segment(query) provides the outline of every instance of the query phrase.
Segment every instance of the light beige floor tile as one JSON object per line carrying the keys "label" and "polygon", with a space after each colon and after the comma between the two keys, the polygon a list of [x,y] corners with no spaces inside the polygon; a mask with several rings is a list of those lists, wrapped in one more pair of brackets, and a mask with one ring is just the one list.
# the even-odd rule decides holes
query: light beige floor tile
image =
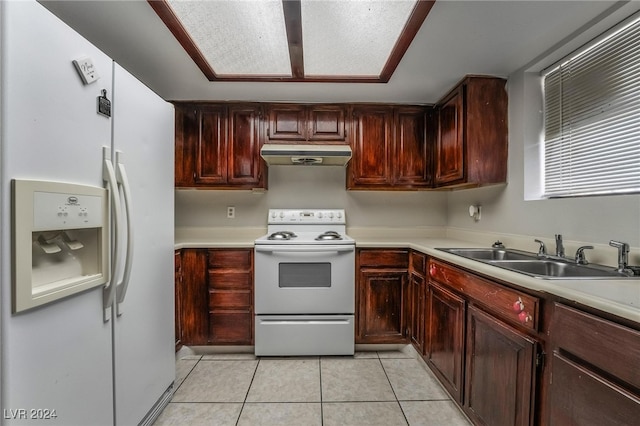
{"label": "light beige floor tile", "polygon": [[392,401],[396,400],[390,385],[378,359],[321,359],[322,401]]}
{"label": "light beige floor tile", "polygon": [[354,357],[359,359],[362,358],[379,358],[378,353],[379,352],[373,351],[358,351],[360,352],[355,352]]}
{"label": "light beige floor tile", "polygon": [[176,362],[176,377],[174,383],[175,390],[179,387],[198,362],[200,358],[182,358]]}
{"label": "light beige floor tile", "polygon": [[389,351],[378,351],[378,355],[380,359],[413,359],[413,357],[401,351],[396,350],[393,350]]}
{"label": "light beige floor tile", "polygon": [[323,426],[406,426],[407,423],[398,403],[399,402],[343,402],[339,403],[323,403]]}
{"label": "light beige floor tile", "polygon": [[421,366],[418,360],[412,359],[382,359],[381,362],[392,386],[398,400],[443,400],[450,399],[448,395],[434,377]]}
{"label": "light beige floor tile", "polygon": [[320,403],[246,403],[244,406],[238,422],[238,426],[322,426],[322,412]]}
{"label": "light beige floor tile", "polygon": [[269,360],[261,359],[259,363],[247,397],[247,402],[321,402],[319,359],[283,360]]}
{"label": "light beige floor tile", "polygon": [[204,360],[257,360],[256,356],[252,353],[220,353],[216,354],[211,354],[203,355],[202,358]]}
{"label": "light beige floor tile", "polygon": [[256,368],[258,361],[200,361],[195,367],[174,395],[173,402],[244,402],[248,390]]}
{"label": "light beige floor tile", "polygon": [[471,426],[471,424],[463,414],[459,410],[452,401],[401,401],[400,404],[410,426],[440,426],[444,425],[451,426]]}
{"label": "light beige floor tile", "polygon": [[212,425],[221,426],[232,426],[236,425],[242,407],[242,403],[170,403],[156,421],[153,426],[185,426],[183,425],[196,426]]}

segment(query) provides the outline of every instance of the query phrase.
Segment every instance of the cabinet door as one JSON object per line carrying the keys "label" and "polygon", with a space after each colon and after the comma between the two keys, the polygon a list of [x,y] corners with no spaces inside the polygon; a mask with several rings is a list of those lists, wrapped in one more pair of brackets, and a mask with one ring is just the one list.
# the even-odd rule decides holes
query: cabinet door
{"label": "cabinet door", "polygon": [[394,183],[397,185],[413,187],[431,187],[431,155],[426,135],[426,117],[424,108],[408,107],[401,107],[396,110],[395,119],[395,160],[393,160]]}
{"label": "cabinet door", "polygon": [[393,116],[391,107],[358,107],[353,110],[353,135],[352,146],[353,154],[347,170],[348,181],[347,188],[390,186],[392,182],[390,166],[390,157],[392,153],[392,132]]}
{"label": "cabinet door", "polygon": [[554,351],[552,361],[552,375],[553,381],[550,392],[551,399],[549,424],[553,426],[558,425],[566,426],[637,425],[640,418],[640,397],[598,375],[596,372]]}
{"label": "cabinet door", "polygon": [[430,282],[428,305],[428,310],[426,348],[427,362],[446,389],[458,403],[462,403],[464,355],[465,309],[464,299],[436,284]]}
{"label": "cabinet door", "polygon": [[267,132],[269,140],[288,141],[305,141],[307,137],[307,126],[306,109],[304,105],[288,105],[270,105],[268,114],[269,118],[269,125]]}
{"label": "cabinet door", "polygon": [[175,337],[175,351],[179,350],[182,346],[181,340],[182,330],[181,321],[182,311],[181,307],[182,295],[182,277],[181,254],[180,250],[176,250],[174,253],[174,289],[175,311],[174,315]]}
{"label": "cabinet door", "polygon": [[436,185],[442,185],[464,180],[465,174],[464,165],[464,86],[461,86],[452,96],[441,105],[438,111],[439,118],[438,135],[436,143],[435,161],[436,165],[435,181]]}
{"label": "cabinet door", "polygon": [[474,423],[496,426],[523,426],[532,424],[534,397],[535,356],[538,345],[534,340],[477,308],[468,307],[466,354],[465,390],[465,410]]}
{"label": "cabinet door", "polygon": [[175,170],[174,175],[176,187],[190,187],[194,185],[195,181],[195,148],[198,144],[199,138],[199,114],[195,107],[187,105],[176,105],[175,110]]}
{"label": "cabinet door", "polygon": [[200,249],[183,249],[181,262],[182,270],[182,290],[180,296],[180,301],[175,304],[180,306],[180,313],[182,329],[181,342],[185,345],[206,345],[208,341],[208,330],[207,269],[207,254],[206,250]]}
{"label": "cabinet door", "polygon": [[198,113],[198,118],[197,141],[195,149],[195,182],[201,184],[223,184],[227,182],[227,152],[226,148],[227,140],[226,117],[225,107],[206,107],[201,109]]}
{"label": "cabinet door", "polygon": [[229,116],[228,165],[227,180],[230,185],[244,185],[252,187],[266,187],[266,168],[260,156],[261,140],[260,121],[261,111],[260,107],[251,105],[243,106],[229,106]]}
{"label": "cabinet door", "polygon": [[310,106],[308,110],[308,141],[344,141],[346,136],[345,129],[345,107],[337,105],[319,105],[315,106]]}
{"label": "cabinet door", "polygon": [[406,337],[410,339],[411,343],[421,355],[424,350],[424,325],[425,317],[424,313],[425,307],[425,298],[426,294],[424,277],[413,272],[410,272],[409,276],[405,306]]}
{"label": "cabinet door", "polygon": [[403,329],[402,305],[403,289],[406,284],[406,270],[402,271],[389,269],[367,269],[361,269],[359,280],[358,343],[393,343],[404,342]]}

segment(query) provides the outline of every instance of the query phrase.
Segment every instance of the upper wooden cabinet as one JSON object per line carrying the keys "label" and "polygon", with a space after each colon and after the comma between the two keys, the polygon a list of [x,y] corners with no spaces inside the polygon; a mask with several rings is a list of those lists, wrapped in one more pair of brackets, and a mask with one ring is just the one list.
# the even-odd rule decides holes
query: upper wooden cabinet
{"label": "upper wooden cabinet", "polygon": [[353,154],[347,172],[347,189],[419,189],[431,187],[431,144],[427,131],[431,130],[427,125],[427,109],[417,106],[359,105],[352,108],[352,120],[351,143]]}
{"label": "upper wooden cabinet", "polygon": [[268,107],[268,117],[267,138],[271,141],[285,141],[289,143],[333,143],[342,144],[346,143],[345,120],[345,105],[312,105],[290,104],[273,104]]}
{"label": "upper wooden cabinet", "polygon": [[506,182],[507,172],[508,136],[506,80],[492,77],[467,77],[437,104],[438,128],[435,140],[435,187],[472,187]]}
{"label": "upper wooden cabinet", "polygon": [[223,105],[176,104],[176,125],[175,182],[177,187],[223,188],[238,189],[266,188],[267,182],[266,166],[260,155],[260,149],[263,142],[261,122],[262,106],[254,104],[237,104]]}

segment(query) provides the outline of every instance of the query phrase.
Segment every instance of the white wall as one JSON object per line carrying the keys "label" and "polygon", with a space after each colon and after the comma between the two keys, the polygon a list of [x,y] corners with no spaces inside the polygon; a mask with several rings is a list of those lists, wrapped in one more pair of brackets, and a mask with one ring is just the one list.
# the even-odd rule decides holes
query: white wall
{"label": "white wall", "polygon": [[[449,194],[447,205],[449,226],[477,231],[519,234],[553,239],[553,234],[560,233],[567,239],[605,245],[612,239],[622,240],[636,247],[640,246],[640,195],[588,197],[567,199],[535,200],[526,201],[524,196],[525,158],[535,154],[538,133],[532,123],[539,122],[540,106],[532,91],[536,90],[529,74],[521,71],[509,77],[509,142],[508,185],[499,187],[491,187],[453,192]],[[476,223],[468,215],[469,204],[482,204],[482,219]],[[538,246],[532,242],[531,249]]]}
{"label": "white wall", "polygon": [[[253,193],[249,191],[197,190],[177,190],[175,198],[176,203],[175,218],[177,227],[266,227],[268,208],[345,208],[347,215],[347,223],[349,227],[415,227],[446,226],[447,194],[442,192],[368,191],[349,191],[345,190],[346,174],[345,168],[329,166],[271,166],[269,170],[269,189],[263,193]],[[226,219],[226,206],[236,206],[236,219]]]}

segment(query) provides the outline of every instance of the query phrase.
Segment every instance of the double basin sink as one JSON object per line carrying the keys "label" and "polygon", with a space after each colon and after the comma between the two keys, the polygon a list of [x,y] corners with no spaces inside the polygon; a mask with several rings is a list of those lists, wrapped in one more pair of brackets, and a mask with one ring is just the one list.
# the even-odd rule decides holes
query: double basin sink
{"label": "double basin sink", "polygon": [[543,279],[625,279],[634,278],[613,268],[600,265],[590,264],[584,265],[573,262],[568,259],[541,257],[534,253],[514,249],[494,248],[436,248],[439,250],[516,272]]}

